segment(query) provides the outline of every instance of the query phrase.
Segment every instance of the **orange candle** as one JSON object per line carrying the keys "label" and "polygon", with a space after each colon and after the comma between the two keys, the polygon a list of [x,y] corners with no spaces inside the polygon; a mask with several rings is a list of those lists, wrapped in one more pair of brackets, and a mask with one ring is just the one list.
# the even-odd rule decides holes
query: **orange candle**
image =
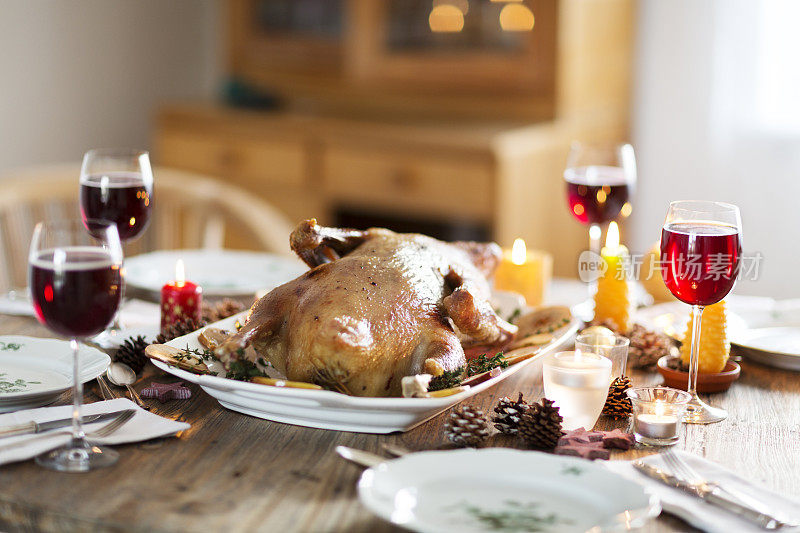
{"label": "orange candle", "polygon": [[527,250],[524,240],[517,238],[511,250],[506,250],[495,274],[495,289],[516,292],[524,296],[528,306],[537,306],[543,303],[545,290],[552,276],[552,256],[545,252]]}

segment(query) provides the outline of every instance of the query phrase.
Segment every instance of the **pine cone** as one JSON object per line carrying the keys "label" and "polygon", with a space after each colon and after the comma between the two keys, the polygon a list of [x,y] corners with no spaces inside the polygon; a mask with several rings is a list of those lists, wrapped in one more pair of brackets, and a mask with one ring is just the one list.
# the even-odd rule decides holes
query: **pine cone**
{"label": "pine cone", "polygon": [[495,426],[501,433],[513,435],[518,433],[519,426],[522,415],[530,408],[530,405],[524,401],[522,393],[520,391],[518,400],[514,401],[507,397],[503,397],[495,407],[493,411],[497,414],[491,418]]}
{"label": "pine cone", "polygon": [[554,449],[562,433],[562,417],[559,413],[559,409],[553,406],[553,402],[543,397],[540,403],[535,403],[522,415],[519,427],[519,434],[528,445],[534,448],[545,450]]}
{"label": "pine cone", "polygon": [[127,338],[114,355],[114,360],[125,364],[131,368],[137,375],[141,372],[148,358],[145,354],[145,349],[149,344],[141,334],[140,336]]}
{"label": "pine cone", "polygon": [[166,327],[156,338],[156,343],[163,344],[181,336],[189,334],[205,326],[207,324],[203,321],[197,322],[191,318],[187,318],[183,320]]}
{"label": "pine cone", "polygon": [[632,329],[628,336],[630,340],[628,359],[634,368],[645,368],[656,364],[659,358],[672,352],[673,342],[667,335],[650,330],[638,324],[634,324]]}
{"label": "pine cone", "polygon": [[445,423],[444,431],[447,439],[460,446],[474,447],[480,444],[489,436],[490,430],[489,424],[483,411],[472,406],[456,407],[449,415]]}
{"label": "pine cone", "polygon": [[245,306],[241,303],[227,298],[223,300],[212,304],[212,303],[203,302],[202,309],[202,320],[208,324],[219,321],[241,312],[245,310]]}
{"label": "pine cone", "polygon": [[626,392],[632,385],[630,378],[623,376],[614,379],[610,386],[606,402],[601,413],[616,419],[626,418],[632,414],[632,406],[631,401],[627,396]]}

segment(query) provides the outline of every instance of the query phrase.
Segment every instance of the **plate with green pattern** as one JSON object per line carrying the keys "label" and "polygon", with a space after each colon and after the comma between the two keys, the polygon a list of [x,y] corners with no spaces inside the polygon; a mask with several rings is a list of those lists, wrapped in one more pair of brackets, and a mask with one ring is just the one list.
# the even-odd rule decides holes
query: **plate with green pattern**
{"label": "plate with green pattern", "polygon": [[[46,405],[56,400],[58,396],[72,387],[72,352],[68,342],[60,340],[18,336],[0,336],[0,413]],[[106,370],[110,362],[109,355],[87,346],[81,346],[80,352],[79,375],[82,383],[95,378]]]}
{"label": "plate with green pattern", "polygon": [[506,532],[529,531],[546,533],[625,531],[639,527],[660,513],[661,507],[657,497],[648,493],[643,487],[591,461],[539,452],[496,448],[422,452],[387,461],[364,471],[358,485],[360,501],[371,511],[390,522],[417,532]]}

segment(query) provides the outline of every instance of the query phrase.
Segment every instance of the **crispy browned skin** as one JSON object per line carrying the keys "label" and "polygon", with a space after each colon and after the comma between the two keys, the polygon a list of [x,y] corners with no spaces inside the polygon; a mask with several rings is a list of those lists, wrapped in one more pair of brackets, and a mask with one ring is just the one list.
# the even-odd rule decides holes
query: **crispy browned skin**
{"label": "crispy browned skin", "polygon": [[320,227],[313,218],[302,223],[290,235],[291,248],[312,268],[307,273],[275,289],[255,303],[244,327],[217,350],[224,359],[237,356],[239,349],[252,344],[257,354],[269,361],[290,380],[314,382],[356,396],[387,396],[400,394],[402,377],[424,372],[437,375],[465,364],[464,351],[448,318],[465,334],[482,344],[502,344],[516,332],[516,327],[500,319],[488,303],[490,288],[486,279],[496,268],[501,250],[494,244],[466,243],[449,244],[418,234],[398,234],[385,229],[361,231]]}

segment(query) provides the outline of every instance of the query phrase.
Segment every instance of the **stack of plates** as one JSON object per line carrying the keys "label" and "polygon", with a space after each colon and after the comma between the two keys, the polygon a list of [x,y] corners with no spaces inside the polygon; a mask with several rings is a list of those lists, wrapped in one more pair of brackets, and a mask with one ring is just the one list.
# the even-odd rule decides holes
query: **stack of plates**
{"label": "stack of plates", "polygon": [[[0,336],[0,413],[36,407],[52,403],[64,392],[72,388],[72,352],[68,342],[59,340],[17,336]],[[95,378],[106,370],[110,362],[109,356],[93,348],[81,345],[79,377],[83,383]]]}

